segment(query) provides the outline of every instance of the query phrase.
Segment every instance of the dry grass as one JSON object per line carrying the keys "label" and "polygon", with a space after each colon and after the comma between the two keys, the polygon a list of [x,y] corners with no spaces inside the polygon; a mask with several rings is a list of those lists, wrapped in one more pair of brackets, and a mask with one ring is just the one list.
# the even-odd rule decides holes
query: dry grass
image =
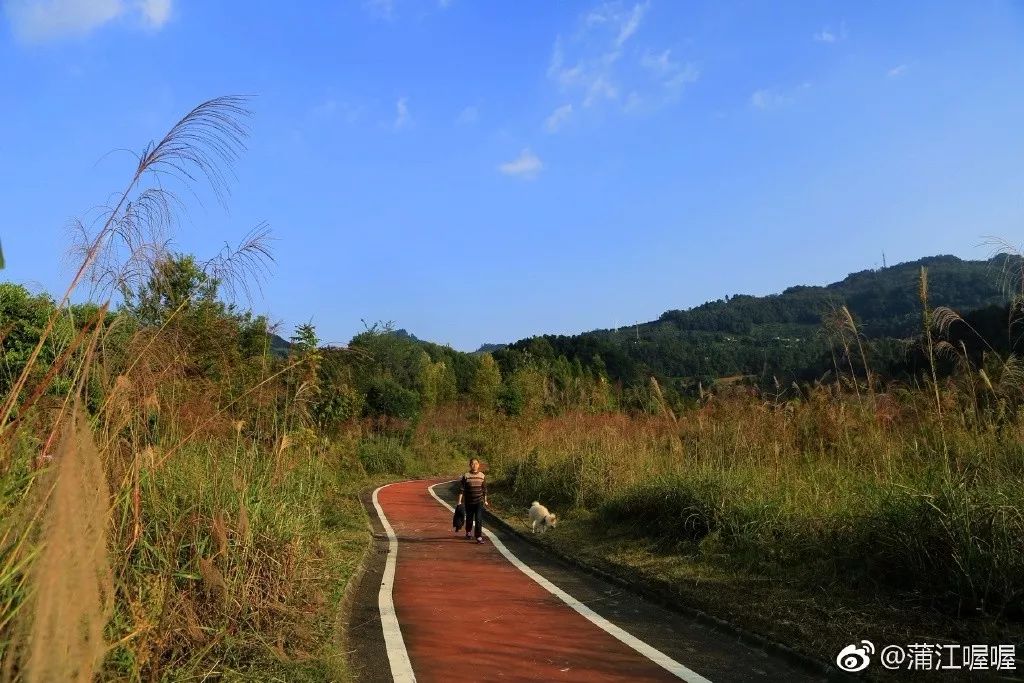
{"label": "dry grass", "polygon": [[[0,680],[153,680],[241,675],[288,680],[345,680],[347,676],[336,612],[342,588],[366,547],[366,526],[356,494],[365,480],[351,443],[328,444],[310,431],[293,378],[311,374],[305,357],[283,364],[267,356],[243,357],[238,352],[242,331],[236,319],[212,306],[197,310],[188,296],[147,326],[123,311],[110,316],[104,303],[77,335],[65,333],[69,296],[84,282],[101,301],[122,288],[137,291],[147,281],[160,287],[167,256],[165,237],[180,206],[171,190],[173,178],[189,192],[193,183],[206,182],[221,199],[227,191],[228,166],[242,149],[247,113],[240,98],[218,98],[197,107],[142,153],[126,187],[91,227],[81,223],[75,276],[52,312],[10,393],[0,398]],[[238,245],[201,264],[207,274],[234,293],[245,293],[270,257],[267,230],[261,226]],[[37,371],[46,350],[57,358],[45,373]],[[57,329],[65,336],[52,354]]]}
{"label": "dry grass", "polygon": [[674,416],[571,413],[529,421],[497,417],[480,422],[458,413],[440,416],[422,431],[449,439],[459,451],[481,456],[492,475],[499,503],[520,518],[532,500],[541,500],[562,519],[558,530],[545,539],[596,565],[662,587],[686,603],[792,644],[822,659],[832,659],[840,640],[853,632],[872,632],[895,640],[911,636],[978,642],[1012,641],[1024,634],[1024,543],[1024,418],[1002,412],[978,413],[964,377],[952,377],[937,389],[943,411],[935,410],[935,390],[893,387],[858,394],[826,386],[804,388],[800,397],[777,403],[739,392],[708,398],[701,406]]}
{"label": "dry grass", "polygon": [[32,565],[30,578],[32,590],[30,627],[21,654],[25,680],[31,683],[60,680],[85,682],[93,680],[107,651],[103,632],[111,611],[112,589],[106,531],[109,514],[109,494],[103,467],[80,408],[76,407],[72,416],[64,426],[49,475],[41,483],[41,490],[47,491],[39,553]]}
{"label": "dry grass", "polygon": [[963,377],[955,377],[933,390],[893,387],[855,395],[830,386],[808,387],[799,398],[777,403],[748,395],[716,396],[679,415],[639,416],[574,413],[527,422],[502,419],[456,425],[450,415],[438,423],[461,450],[482,456],[511,501],[522,506],[537,498],[556,510],[599,515],[603,530],[624,525],[669,551],[689,556],[705,555],[717,565],[815,588],[839,581],[897,593],[912,592],[920,606],[954,614],[985,614],[994,619],[1024,618],[1020,589],[1024,582],[1024,506],[1020,492],[1024,483],[1024,418],[998,409],[980,415]]}

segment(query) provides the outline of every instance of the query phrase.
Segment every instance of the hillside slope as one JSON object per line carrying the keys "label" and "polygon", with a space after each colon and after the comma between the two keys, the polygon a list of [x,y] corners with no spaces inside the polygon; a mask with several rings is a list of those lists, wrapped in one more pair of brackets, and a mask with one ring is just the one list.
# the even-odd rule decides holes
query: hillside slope
{"label": "hillside slope", "polygon": [[766,296],[737,295],[684,310],[666,311],[659,319],[628,328],[596,330],[573,336],[545,336],[521,340],[494,354],[504,368],[514,368],[524,355],[556,358],[561,355],[593,369],[604,371],[614,380],[631,384],[653,375],[677,388],[730,375],[754,375],[784,379],[817,377],[831,366],[831,353],[822,333],[822,317],[846,304],[865,336],[874,339],[880,354],[889,349],[895,357],[895,340],[914,337],[920,329],[919,273],[922,266],[927,268],[930,306],[947,306],[963,312],[1006,303],[1006,273],[1020,271],[1022,259],[1002,254],[988,260],[972,261],[950,256],[933,256],[881,269],[858,272],[828,286],[793,286],[778,294]]}

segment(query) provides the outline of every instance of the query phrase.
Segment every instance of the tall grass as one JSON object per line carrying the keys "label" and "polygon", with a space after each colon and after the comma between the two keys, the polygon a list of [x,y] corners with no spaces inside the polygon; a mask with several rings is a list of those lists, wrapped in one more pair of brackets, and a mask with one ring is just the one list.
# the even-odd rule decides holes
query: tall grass
{"label": "tall grass", "polygon": [[[780,397],[740,389],[710,394],[700,405],[676,415],[566,414],[527,422],[500,418],[443,429],[461,434],[462,447],[483,456],[503,493],[518,506],[540,498],[550,507],[593,521],[602,533],[619,530],[658,542],[664,552],[686,555],[729,568],[794,583],[810,589],[839,584],[872,594],[900,594],[906,600],[954,615],[1024,620],[1024,419],[1016,408],[1020,387],[1015,356],[987,356],[988,367],[973,366],[964,350],[956,373],[942,380],[934,369],[938,342],[924,335],[929,370],[915,384],[878,386],[868,364],[870,353],[851,316],[839,314],[845,333],[844,365],[851,361],[844,382],[808,385]],[[932,312],[921,295],[929,332],[946,312]],[[988,382],[986,372],[996,374],[1000,381]]]}
{"label": "tall grass", "polygon": [[501,421],[475,431],[485,431],[486,457],[503,490],[522,506],[537,498],[554,508],[594,511],[605,529],[620,527],[660,542],[666,551],[702,555],[750,571],[822,587],[835,581],[915,593],[935,605],[962,615],[981,609],[993,615],[1023,617],[1020,587],[1024,585],[1023,520],[1020,490],[1024,480],[1021,424],[981,433],[950,429],[949,449],[961,468],[951,475],[944,468],[942,435],[931,421],[916,423],[928,398],[902,399],[900,421],[882,429],[865,405],[838,403],[824,391],[799,404],[772,409],[752,400],[728,399],[681,418],[678,426],[665,419],[577,414],[548,419],[527,430]]}
{"label": "tall grass", "polygon": [[[63,296],[55,304],[23,368],[0,401],[0,681],[203,678],[234,672],[294,680],[338,680],[347,676],[335,611],[343,586],[365,548],[367,536],[355,490],[367,479],[351,439],[329,442],[313,431],[302,395],[309,390],[315,353],[299,354],[281,363],[266,351],[251,357],[234,352],[249,333],[232,311],[187,295],[179,301],[160,294],[163,311],[147,324],[122,308],[110,313],[116,293],[171,291],[175,283],[162,281],[170,255],[165,242],[180,203],[171,190],[206,183],[221,200],[226,196],[230,164],[243,149],[245,101],[231,97],[214,99],[197,107],[141,153],[128,183],[90,229],[81,223],[77,268]],[[204,277],[231,290],[244,291],[270,258],[265,227],[260,227],[237,247],[200,264]],[[85,283],[100,302],[85,321],[75,320],[68,300]]]}

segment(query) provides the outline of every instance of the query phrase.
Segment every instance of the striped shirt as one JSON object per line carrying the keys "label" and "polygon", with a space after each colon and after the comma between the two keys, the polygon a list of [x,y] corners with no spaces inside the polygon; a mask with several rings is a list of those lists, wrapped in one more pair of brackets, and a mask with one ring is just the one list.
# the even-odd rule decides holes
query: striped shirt
{"label": "striped shirt", "polygon": [[479,504],[483,501],[487,494],[485,476],[483,472],[472,473],[468,472],[461,477],[461,486],[465,504]]}

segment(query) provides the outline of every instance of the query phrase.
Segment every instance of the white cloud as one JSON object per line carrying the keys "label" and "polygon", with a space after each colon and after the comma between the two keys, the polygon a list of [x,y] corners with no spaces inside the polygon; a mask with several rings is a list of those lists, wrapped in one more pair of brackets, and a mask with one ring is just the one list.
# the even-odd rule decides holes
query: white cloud
{"label": "white cloud", "polygon": [[364,0],[364,8],[372,15],[389,20],[394,18],[394,5],[393,0]]}
{"label": "white cloud", "polygon": [[26,42],[40,42],[79,35],[85,35],[105,24],[120,18],[126,18],[136,24],[153,29],[160,29],[171,16],[172,0],[8,0],[4,6],[16,34]]}
{"label": "white cloud", "polygon": [[572,104],[565,104],[555,109],[547,118],[544,125],[546,131],[550,133],[556,133],[569,118],[573,110]]}
{"label": "white cloud", "polygon": [[535,179],[543,167],[543,162],[528,148],[524,148],[516,159],[503,163],[498,166],[498,170],[504,174],[528,180]]}
{"label": "white cloud", "polygon": [[406,127],[411,122],[411,118],[408,107],[408,97],[400,97],[396,103],[396,116],[394,122],[394,128],[399,129]]}
{"label": "white cloud", "polygon": [[633,113],[642,111],[646,109],[644,98],[635,91],[631,91],[625,100],[624,105],[625,111]]}
{"label": "white cloud", "polygon": [[832,30],[831,26],[827,26],[818,31],[813,34],[813,40],[820,43],[833,44],[845,40],[847,36],[846,24],[844,20],[840,24],[838,32]]}
{"label": "white cloud", "polygon": [[698,67],[692,63],[679,64],[671,59],[671,50],[666,49],[658,55],[649,50],[645,52],[640,63],[659,80],[671,96],[677,96],[687,84],[696,82],[701,74]]}
{"label": "white cloud", "polygon": [[621,24],[620,30],[615,42],[616,47],[622,47],[629,38],[636,33],[645,14],[649,6],[649,1],[642,4],[636,4],[626,19]]}
{"label": "white cloud", "polygon": [[[625,3],[620,0],[613,0],[601,4],[578,17],[576,29],[556,37],[547,70],[548,79],[558,86],[562,96],[570,98],[573,113],[611,103],[624,111],[652,110],[677,100],[686,85],[699,79],[699,69],[692,63],[673,60],[671,50],[656,51],[628,47],[641,40],[642,28],[651,6],[650,1]],[[545,124],[549,131],[562,123],[557,119]]]}
{"label": "white cloud", "polygon": [[4,13],[11,24],[14,34],[21,40],[27,42],[42,42],[76,36],[82,36],[116,19],[123,18],[157,30],[166,23],[171,14],[172,0],[6,0],[3,4]]}
{"label": "white cloud", "polygon": [[620,2],[607,2],[592,10],[583,17],[580,28],[571,36],[569,42],[580,55],[572,66],[567,66],[562,37],[557,37],[547,72],[549,78],[557,82],[563,87],[577,86],[593,95],[607,95],[618,89],[611,82],[611,69],[621,57],[623,47],[637,32],[650,5],[649,1],[635,4],[630,9],[626,10]]}
{"label": "white cloud", "polygon": [[909,68],[908,64],[901,64],[890,68],[887,72],[887,76],[890,78],[897,78],[902,76],[906,73]]}
{"label": "white cloud", "polygon": [[664,81],[665,87],[674,92],[681,90],[687,84],[696,82],[699,78],[700,72],[696,65],[688,62]]}
{"label": "white cloud", "polygon": [[153,28],[159,28],[165,24],[170,17],[171,9],[171,0],[142,0],[141,5],[141,12],[148,25]]}
{"label": "white cloud", "polygon": [[667,49],[660,54],[656,54],[650,50],[646,51],[641,60],[641,64],[646,68],[657,73],[663,74],[673,70],[674,64],[670,58],[671,51]]}
{"label": "white cloud", "polygon": [[835,43],[837,39],[835,35],[827,28],[815,33],[813,37],[816,42],[829,43]]}
{"label": "white cloud", "polygon": [[456,120],[456,123],[460,125],[473,125],[477,123],[479,119],[479,109],[475,106],[467,106],[461,111]]}
{"label": "white cloud", "polygon": [[618,89],[603,73],[594,79],[588,88],[586,96],[583,102],[583,107],[589,107],[602,99],[615,100],[618,96]]}
{"label": "white cloud", "polygon": [[577,80],[582,71],[580,66],[568,68],[565,65],[565,60],[561,37],[557,37],[554,46],[551,59],[547,70],[547,74],[549,78],[559,83],[564,87],[571,85]]}
{"label": "white cloud", "polygon": [[611,3],[607,3],[590,11],[585,18],[585,26],[590,26],[598,24],[603,24],[612,20],[614,7]]}
{"label": "white cloud", "polygon": [[751,95],[750,100],[751,105],[758,109],[765,110],[778,108],[788,103],[791,99],[776,91],[775,89],[758,89]]}
{"label": "white cloud", "polygon": [[121,0],[35,0],[8,0],[4,5],[5,13],[16,35],[23,40],[30,42],[37,42],[74,35],[83,35],[121,15],[125,9]]}

